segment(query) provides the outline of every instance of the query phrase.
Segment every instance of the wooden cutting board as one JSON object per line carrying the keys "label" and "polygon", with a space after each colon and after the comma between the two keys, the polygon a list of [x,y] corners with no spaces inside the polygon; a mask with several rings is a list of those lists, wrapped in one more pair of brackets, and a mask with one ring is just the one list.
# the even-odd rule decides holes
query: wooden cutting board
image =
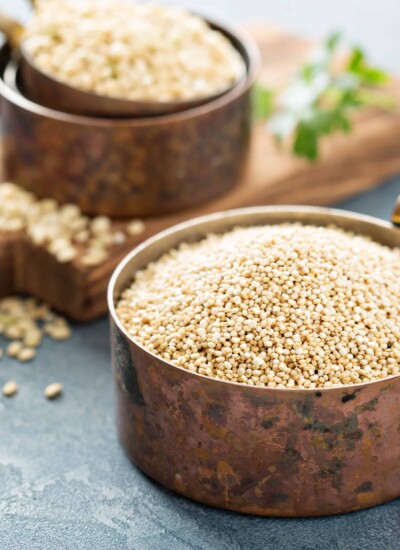
{"label": "wooden cutting board", "polygon": [[[324,141],[321,160],[314,164],[292,157],[288,152],[278,151],[262,124],[255,127],[249,165],[243,182],[226,195],[196,209],[160,218],[147,219],[145,232],[138,237],[131,237],[123,244],[111,250],[108,260],[99,266],[92,268],[84,267],[78,259],[69,264],[59,264],[44,248],[35,246],[24,233],[12,236],[0,235],[0,297],[15,292],[28,292],[45,300],[65,314],[78,321],[88,321],[106,312],[106,287],[112,271],[125,254],[141,241],[159,231],[189,218],[221,210],[253,205],[286,203],[328,205],[380,184],[388,177],[400,172],[400,112],[390,114],[374,109],[367,109],[357,115],[351,135],[336,135]],[[265,25],[261,25],[250,29],[260,48],[262,56],[262,68],[260,79],[265,84],[275,88],[285,83],[304,60],[313,44]],[[389,87],[393,94],[400,99],[400,81],[393,80]]]}

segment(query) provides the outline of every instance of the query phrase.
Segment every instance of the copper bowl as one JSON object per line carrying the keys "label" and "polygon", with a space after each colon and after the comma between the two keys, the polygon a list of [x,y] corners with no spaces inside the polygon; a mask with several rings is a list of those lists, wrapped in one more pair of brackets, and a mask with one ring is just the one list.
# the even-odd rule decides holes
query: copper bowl
{"label": "copper bowl", "polygon": [[278,389],[255,387],[220,381],[177,367],[147,351],[128,335],[117,318],[114,305],[121,292],[130,282],[134,273],[169,249],[184,241],[196,241],[210,232],[223,232],[235,226],[297,222],[323,226],[333,223],[344,229],[369,236],[376,241],[392,247],[400,245],[400,229],[374,218],[325,208],[273,206],[242,209],[203,217],[181,224],[146,241],[127,256],[113,274],[108,293],[117,402],[117,421],[120,440],[130,459],[144,472],[168,488],[202,503],[244,513],[278,516],[314,516],[343,513],[376,505],[400,496],[400,375],[373,382],[321,389]]}
{"label": "copper bowl", "polygon": [[[20,45],[21,73],[21,78],[27,97],[40,104],[58,110],[73,114],[116,118],[141,117],[160,115],[182,111],[193,108],[206,103],[222,95],[238,83],[242,76],[232,85],[223,90],[206,97],[172,101],[131,100],[109,96],[103,96],[96,93],[73,87],[46,73],[39,69],[29,54],[23,40]],[[218,31],[227,38],[234,48],[243,54],[243,43],[239,38],[237,32],[208,18],[203,18],[207,22],[211,29]]]}
{"label": "copper bowl", "polygon": [[111,119],[80,116],[50,109],[29,100],[24,94],[16,72],[16,80],[8,84],[4,80],[4,73],[12,61],[9,49],[4,46],[0,51],[0,90],[2,115],[0,120],[3,137],[3,175],[42,197],[53,197],[61,203],[72,202],[79,205],[85,213],[93,215],[102,214],[117,218],[157,216],[192,207],[227,192],[241,179],[248,155],[251,125],[251,90],[259,65],[258,51],[251,40],[237,33],[237,47],[246,61],[247,76],[222,96],[196,108],[173,114],[144,118]]}

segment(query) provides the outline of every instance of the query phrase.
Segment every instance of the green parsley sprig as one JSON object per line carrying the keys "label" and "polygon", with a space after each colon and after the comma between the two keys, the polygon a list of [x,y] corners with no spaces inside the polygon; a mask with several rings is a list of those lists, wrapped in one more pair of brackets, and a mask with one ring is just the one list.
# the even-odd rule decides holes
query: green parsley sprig
{"label": "green parsley sprig", "polygon": [[369,64],[362,49],[355,47],[348,53],[347,60],[338,70],[337,61],[342,45],[342,36],[337,33],[328,37],[323,46],[315,52],[310,59],[299,71],[288,87],[276,96],[274,92],[257,83],[254,93],[254,115],[256,119],[269,119],[267,124],[268,128],[279,143],[290,139],[293,154],[313,161],[318,158],[321,138],[337,131],[348,132],[352,130],[351,115],[353,111],[365,106],[375,106],[386,109],[393,109],[396,105],[395,99],[380,87],[388,81],[388,75],[380,69]]}

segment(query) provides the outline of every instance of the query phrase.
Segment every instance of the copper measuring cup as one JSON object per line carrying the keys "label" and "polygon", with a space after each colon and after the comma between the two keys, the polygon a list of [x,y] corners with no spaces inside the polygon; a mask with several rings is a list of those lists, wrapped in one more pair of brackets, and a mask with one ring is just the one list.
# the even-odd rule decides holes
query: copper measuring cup
{"label": "copper measuring cup", "polygon": [[[166,102],[148,101],[136,101],[113,97],[105,96],[73,87],[45,73],[36,66],[24,43],[24,26],[6,15],[0,14],[0,31],[5,34],[10,45],[18,54],[22,87],[28,98],[37,103],[50,108],[72,114],[117,118],[144,117],[168,114],[179,112],[193,108],[209,102],[225,94],[230,90],[243,82],[246,77],[245,72],[234,84],[219,92],[210,96],[188,100]],[[225,26],[206,19],[211,28],[224,34],[237,50],[242,41],[240,33]]]}
{"label": "copper measuring cup", "polygon": [[201,503],[244,513],[268,516],[315,516],[343,513],[370,507],[400,497],[400,374],[367,383],[318,389],[299,389],[256,387],[211,378],[185,370],[143,348],[123,327],[115,311],[115,302],[137,272],[180,243],[199,241],[210,233],[223,233],[235,227],[293,222],[319,226],[335,225],[345,230],[368,236],[377,242],[392,247],[400,247],[400,201],[396,207],[391,224],[369,216],[327,208],[300,206],[261,206],[216,213],[187,221],[154,236],[137,247],[118,266],[109,283],[108,300],[110,315],[119,438],[129,458],[149,476],[168,488]]}

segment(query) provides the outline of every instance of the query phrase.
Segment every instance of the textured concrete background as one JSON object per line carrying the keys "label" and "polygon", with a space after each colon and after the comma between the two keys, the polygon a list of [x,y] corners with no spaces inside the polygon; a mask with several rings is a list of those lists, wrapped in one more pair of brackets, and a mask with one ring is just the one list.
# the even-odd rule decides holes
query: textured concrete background
{"label": "textured concrete background", "polygon": [[[118,444],[113,423],[113,397],[109,353],[107,320],[103,320],[75,329],[73,339],[67,344],[46,342],[35,362],[29,365],[19,365],[9,359],[0,361],[0,385],[10,378],[16,379],[22,389],[12,401],[0,397],[0,550],[111,550],[115,549],[158,550],[395,550],[400,547],[400,500],[374,509],[344,516],[297,520],[272,519],[244,516],[203,507],[162,489],[131,466]],[[399,0],[362,1],[338,0],[331,3],[315,0],[236,1],[216,0],[207,3],[213,12],[237,20],[263,18],[318,37],[333,27],[346,28],[350,35],[368,45],[378,61],[400,72],[400,57],[395,55],[400,48],[400,36],[397,32],[400,12]],[[388,220],[395,196],[400,192],[400,179],[393,179],[381,189],[346,202],[343,208],[376,215]],[[43,400],[42,391],[46,384],[56,380],[64,383],[65,393],[60,400],[50,403]],[[23,16],[25,7],[22,1],[0,0],[0,8]]]}

